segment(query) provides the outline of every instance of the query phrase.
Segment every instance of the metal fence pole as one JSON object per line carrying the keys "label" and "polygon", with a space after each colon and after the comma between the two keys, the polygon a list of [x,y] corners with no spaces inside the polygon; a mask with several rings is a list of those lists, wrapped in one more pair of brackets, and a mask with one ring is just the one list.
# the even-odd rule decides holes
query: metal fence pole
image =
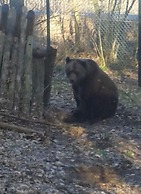
{"label": "metal fence pole", "polygon": [[50,49],[50,4],[49,0],[46,0],[46,8],[47,22],[47,50]]}
{"label": "metal fence pole", "polygon": [[57,50],[51,47],[50,44],[50,5],[49,0],[46,0],[46,6],[47,22],[47,47],[45,63],[44,68],[44,94],[43,98],[44,102],[44,110],[48,110],[47,109],[49,102],[51,90],[52,82],[52,77],[54,65],[56,56]]}

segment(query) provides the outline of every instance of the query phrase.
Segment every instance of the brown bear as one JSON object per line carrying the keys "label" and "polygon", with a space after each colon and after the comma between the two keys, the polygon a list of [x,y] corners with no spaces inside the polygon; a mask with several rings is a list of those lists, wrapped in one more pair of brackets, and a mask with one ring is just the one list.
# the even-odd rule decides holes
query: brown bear
{"label": "brown bear", "polygon": [[74,98],[76,102],[77,106],[76,110],[73,112],[71,116],[65,119],[66,122],[71,122],[96,121],[100,119],[105,119],[110,117],[114,115],[116,111],[118,103],[118,90],[116,86],[109,76],[100,68],[96,62],[90,59],[70,59],[68,56],[66,59],[65,71],[68,79],[72,86]]}

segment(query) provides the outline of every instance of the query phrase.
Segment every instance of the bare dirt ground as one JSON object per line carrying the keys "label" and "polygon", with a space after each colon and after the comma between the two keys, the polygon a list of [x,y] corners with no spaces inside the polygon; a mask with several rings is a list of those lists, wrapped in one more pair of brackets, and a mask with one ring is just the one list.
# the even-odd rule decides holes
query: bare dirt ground
{"label": "bare dirt ground", "polygon": [[[48,119],[46,120],[47,124],[36,122],[17,119],[13,117],[0,114],[1,121],[15,124],[19,126],[25,126],[35,130],[35,133],[30,134],[4,130],[0,129],[0,194],[45,194],[50,194],[141,194],[141,107],[141,89],[137,85],[137,74],[136,70],[123,70],[120,75],[115,71],[109,73],[117,84],[119,89],[120,97],[118,109],[116,115],[112,118],[90,125],[89,123],[69,125],[62,122],[63,116],[75,106],[71,89],[66,80],[62,67],[58,66],[55,70],[53,81],[50,110]],[[42,132],[38,135],[36,131]]]}

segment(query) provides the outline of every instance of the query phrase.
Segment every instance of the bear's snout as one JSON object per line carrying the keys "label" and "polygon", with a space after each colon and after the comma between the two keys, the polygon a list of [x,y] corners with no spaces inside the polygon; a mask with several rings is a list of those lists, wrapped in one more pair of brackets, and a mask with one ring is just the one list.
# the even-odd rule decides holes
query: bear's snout
{"label": "bear's snout", "polygon": [[76,83],[77,82],[77,78],[75,74],[73,72],[69,77],[69,81],[72,85]]}
{"label": "bear's snout", "polygon": [[72,79],[69,80],[72,85],[76,82]]}

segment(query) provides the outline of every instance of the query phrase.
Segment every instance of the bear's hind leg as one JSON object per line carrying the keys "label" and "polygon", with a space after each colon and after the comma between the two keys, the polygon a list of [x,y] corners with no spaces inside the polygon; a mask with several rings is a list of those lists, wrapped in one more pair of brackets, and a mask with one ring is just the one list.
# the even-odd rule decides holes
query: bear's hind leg
{"label": "bear's hind leg", "polygon": [[115,114],[117,107],[118,99],[116,97],[112,96],[96,96],[98,97],[94,97],[91,107],[90,112],[91,110],[91,118],[94,119],[105,119],[111,117]]}

